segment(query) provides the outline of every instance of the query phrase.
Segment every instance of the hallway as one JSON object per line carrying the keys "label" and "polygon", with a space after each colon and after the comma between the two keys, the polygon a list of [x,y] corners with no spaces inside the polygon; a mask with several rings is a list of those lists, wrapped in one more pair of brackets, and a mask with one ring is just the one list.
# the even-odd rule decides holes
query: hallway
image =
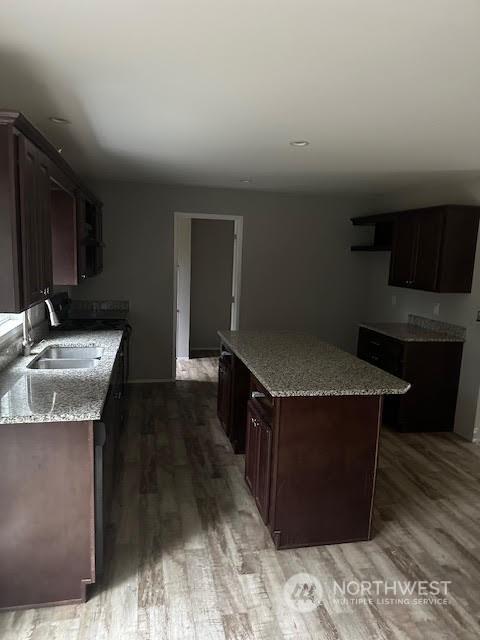
{"label": "hallway", "polygon": [[[243,456],[235,456],[216,419],[216,361],[213,357],[182,362],[181,381],[159,385],[132,385],[127,426],[122,437],[106,574],[102,583],[94,587],[89,601],[83,605],[0,613],[0,637],[4,640],[41,640],[61,638],[84,640],[164,640],[283,639],[316,640],[389,638],[418,640],[479,638],[479,604],[473,596],[480,580],[479,515],[474,506],[480,479],[479,448],[452,435],[400,435],[386,431],[383,435],[374,519],[377,536],[370,542],[276,552],[243,480]],[[321,580],[452,580],[448,605],[339,604],[333,601],[333,594],[324,588],[323,605],[309,613],[297,613],[286,606],[282,593],[286,578],[305,570]],[[463,628],[468,620],[470,633]]]}

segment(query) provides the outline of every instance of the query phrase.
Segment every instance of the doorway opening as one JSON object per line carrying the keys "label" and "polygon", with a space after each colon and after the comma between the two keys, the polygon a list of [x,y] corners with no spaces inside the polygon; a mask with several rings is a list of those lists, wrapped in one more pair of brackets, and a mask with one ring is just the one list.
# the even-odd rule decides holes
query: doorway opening
{"label": "doorway opening", "polygon": [[204,355],[211,355],[218,351],[219,339],[216,333],[217,329],[223,328],[238,329],[239,323],[243,220],[242,216],[184,213],[176,212],[174,218],[174,261],[173,332],[173,378],[176,379],[178,369],[185,366],[185,361]]}

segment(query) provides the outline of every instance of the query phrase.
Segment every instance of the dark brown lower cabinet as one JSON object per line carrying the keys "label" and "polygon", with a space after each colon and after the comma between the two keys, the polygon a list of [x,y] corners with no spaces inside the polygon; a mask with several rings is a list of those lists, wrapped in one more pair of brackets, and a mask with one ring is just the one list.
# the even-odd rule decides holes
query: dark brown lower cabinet
{"label": "dark brown lower cabinet", "polygon": [[420,342],[402,341],[366,328],[360,327],[357,351],[358,357],[411,383],[411,388],[408,393],[402,396],[385,397],[383,417],[384,423],[400,431],[407,432],[452,431],[454,426],[455,413],[463,347],[463,342]]}
{"label": "dark brown lower cabinet", "polygon": [[105,551],[108,546],[110,537],[110,520],[116,476],[116,462],[118,454],[118,442],[124,425],[125,413],[125,404],[128,374],[128,364],[129,332],[125,331],[116,359],[111,376],[110,385],[104,407],[101,421],[95,424],[95,559],[97,580],[103,573],[105,562]]}
{"label": "dark brown lower cabinet", "polygon": [[0,425],[0,509],[3,517],[0,532],[0,608],[32,607],[41,605],[83,601],[86,597],[86,585],[95,582],[95,529],[94,520],[95,498],[94,473],[94,426],[92,422],[61,422]]}
{"label": "dark brown lower cabinet", "polygon": [[107,531],[115,482],[115,459],[123,412],[123,390],[125,381],[125,355],[128,351],[128,335],[126,334],[118,353],[111,379],[111,383],[101,422],[89,421],[0,425],[0,511],[2,518],[0,529],[0,609],[7,609],[86,601],[87,585],[97,582],[103,570],[105,548],[108,543]]}
{"label": "dark brown lower cabinet", "polygon": [[217,405],[217,415],[231,443],[235,453],[245,453],[245,425],[250,379],[250,373],[241,360],[226,347],[222,344],[219,365]]}

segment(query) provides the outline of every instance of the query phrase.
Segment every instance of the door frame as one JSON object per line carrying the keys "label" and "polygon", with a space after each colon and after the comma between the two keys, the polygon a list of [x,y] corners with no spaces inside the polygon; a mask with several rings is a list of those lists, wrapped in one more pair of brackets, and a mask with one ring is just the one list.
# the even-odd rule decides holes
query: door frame
{"label": "door frame", "polygon": [[[187,220],[191,223],[192,219],[203,219],[223,221],[234,221],[232,288],[231,318],[230,327],[231,330],[239,330],[241,284],[242,256],[243,246],[243,216],[237,215],[208,214],[198,213],[174,212],[174,240],[173,273],[173,318],[172,365],[173,379],[176,380],[177,340],[177,272],[178,264],[179,244],[186,235],[180,233],[180,225]],[[185,246],[181,249],[187,252],[188,256],[191,256],[191,241],[189,247]],[[190,300],[190,282],[188,282],[189,298]]]}

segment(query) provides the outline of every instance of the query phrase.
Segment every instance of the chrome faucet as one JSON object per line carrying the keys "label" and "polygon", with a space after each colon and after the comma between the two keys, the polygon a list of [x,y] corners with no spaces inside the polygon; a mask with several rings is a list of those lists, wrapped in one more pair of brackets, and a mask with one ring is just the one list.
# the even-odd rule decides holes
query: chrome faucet
{"label": "chrome faucet", "polygon": [[[24,312],[23,321],[23,356],[30,356],[34,342],[31,336],[32,326],[31,327],[30,309],[28,309]],[[51,301],[48,297],[45,301],[48,311],[50,326],[57,327],[61,324]]]}
{"label": "chrome faucet", "polygon": [[48,297],[45,301],[48,311],[50,321],[50,325],[53,327],[57,327],[61,324],[56,313],[52,303],[50,299]]}

